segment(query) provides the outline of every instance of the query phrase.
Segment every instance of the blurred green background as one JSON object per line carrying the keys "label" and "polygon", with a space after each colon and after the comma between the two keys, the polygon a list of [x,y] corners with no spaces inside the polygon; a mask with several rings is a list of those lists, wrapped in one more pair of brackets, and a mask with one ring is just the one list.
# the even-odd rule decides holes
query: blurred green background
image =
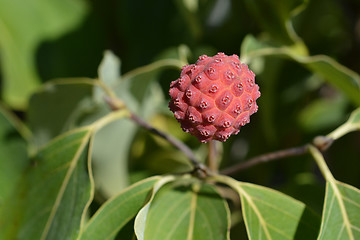
{"label": "blurred green background", "polygon": [[[89,0],[85,1],[73,0],[0,0],[0,72],[1,102],[27,123],[34,134],[32,141],[41,144],[64,131],[89,122],[106,113],[103,105],[88,105],[81,101],[91,93],[91,89],[77,86],[62,86],[57,89],[57,95],[50,95],[51,91],[42,85],[52,79],[65,78],[97,78],[99,65],[105,50],[110,50],[121,59],[121,73],[125,74],[160,59],[177,58],[184,52],[191,64],[202,54],[214,55],[218,52],[240,55],[255,73],[262,95],[258,101],[259,110],[251,119],[251,123],[241,129],[239,135],[231,137],[223,146],[222,168],[244,161],[248,158],[260,154],[304,144],[311,141],[316,135],[326,135],[346,120],[351,112],[360,105],[359,77],[360,67],[360,2],[356,0],[185,0]],[[94,167],[100,169],[95,178],[106,190],[102,197],[106,198],[118,189],[115,185],[122,181],[122,187],[144,176],[184,170],[184,157],[178,155],[170,145],[138,129],[131,123],[122,121],[118,130],[124,137],[120,138],[112,133],[111,127],[100,134],[97,154],[93,155],[103,160],[94,162]],[[193,148],[199,157],[206,156],[206,147],[198,143],[196,139],[181,132],[180,128],[167,109],[169,83],[178,77],[180,70],[170,66],[143,73],[133,78],[131,86],[122,86],[119,95],[135,106],[134,110],[154,125],[176,136]],[[280,190],[306,203],[320,213],[322,207],[324,191],[324,181],[310,155],[306,155],[259,165],[234,176],[239,180],[252,182]],[[324,155],[334,175],[339,180],[360,188],[360,133],[355,131],[338,140]],[[111,174],[107,172],[119,158],[127,163]],[[120,175],[127,175],[128,182],[117,177],[111,185],[108,179],[101,179],[105,175]],[[106,167],[105,159],[113,149],[119,150]],[[266,54],[252,55],[252,51],[264,48],[271,49]],[[110,138],[113,145],[105,144]],[[325,55],[317,59],[310,56]]]}

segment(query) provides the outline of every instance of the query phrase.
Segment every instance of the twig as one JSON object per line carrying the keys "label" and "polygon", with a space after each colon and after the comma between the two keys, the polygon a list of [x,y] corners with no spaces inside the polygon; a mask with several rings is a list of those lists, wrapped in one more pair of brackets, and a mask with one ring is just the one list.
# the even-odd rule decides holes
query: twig
{"label": "twig", "polygon": [[238,172],[246,169],[256,165],[260,163],[269,162],[275,160],[276,160],[287,157],[302,155],[308,152],[308,145],[304,145],[302,146],[296,147],[277,151],[261,155],[250,159],[245,162],[243,162],[225,169],[221,170],[220,173],[226,175],[232,175]]}
{"label": "twig", "polygon": [[154,134],[155,134],[166,140],[171,144],[182,152],[188,157],[195,169],[196,170],[200,170],[205,172],[206,173],[208,172],[205,166],[197,160],[191,149],[180,141],[170,135],[167,134],[153,127],[149,124],[133,113],[131,113],[130,118],[139,125],[146,129]]}

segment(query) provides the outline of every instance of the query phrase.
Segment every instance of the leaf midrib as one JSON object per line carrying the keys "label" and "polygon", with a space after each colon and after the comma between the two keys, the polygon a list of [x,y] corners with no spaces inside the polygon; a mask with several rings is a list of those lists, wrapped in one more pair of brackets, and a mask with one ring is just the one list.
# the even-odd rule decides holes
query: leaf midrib
{"label": "leaf midrib", "polygon": [[70,160],[71,163],[68,170],[66,174],[63,182],[58,193],[54,204],[51,211],[40,239],[42,240],[46,239],[46,238],[48,234],[53,220],[56,214],[57,209],[59,206],[64,193],[69,182],[73,172],[76,167],[78,160],[84,149],[92,133],[93,132],[89,129],[88,128],[88,133],[84,136],[82,138],[81,144],[79,148],[71,161]]}
{"label": "leaf midrib", "polygon": [[343,201],[342,196],[339,189],[337,185],[338,184],[336,180],[334,179],[331,180],[333,181],[330,181],[331,186],[338,202],[341,212],[342,218],[343,216],[344,224],[345,226],[350,239],[353,240],[355,240],[351,229],[351,225],[346,209]]}
{"label": "leaf midrib", "polygon": [[[268,229],[267,226],[267,224],[261,214],[259,210],[246,191],[246,190],[243,189],[240,184],[238,184],[235,186],[237,190],[242,197],[242,199],[245,198],[255,213],[259,220],[261,226],[263,227],[266,238],[267,238],[270,240],[272,239]],[[245,220],[246,222],[246,219]]]}
{"label": "leaf midrib", "polygon": [[193,234],[194,229],[195,217],[197,202],[197,192],[193,191],[191,193],[190,211],[189,227],[187,236],[187,240],[192,240]]}

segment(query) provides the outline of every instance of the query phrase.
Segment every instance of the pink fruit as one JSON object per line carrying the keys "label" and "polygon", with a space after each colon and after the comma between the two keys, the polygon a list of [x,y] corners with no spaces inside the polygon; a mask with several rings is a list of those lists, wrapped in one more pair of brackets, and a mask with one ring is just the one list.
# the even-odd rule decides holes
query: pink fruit
{"label": "pink fruit", "polygon": [[240,63],[238,55],[227,56],[223,53],[219,53],[212,57],[201,55],[195,64],[187,65],[183,67],[179,78],[171,83],[169,93],[171,97],[169,108],[180,123],[183,130],[198,138],[202,142],[207,142],[211,140],[218,140],[224,142],[233,134],[237,134],[242,126],[250,122],[250,116],[257,111],[258,107],[255,100],[260,97],[259,87],[255,82],[255,74],[249,69],[247,65]]}

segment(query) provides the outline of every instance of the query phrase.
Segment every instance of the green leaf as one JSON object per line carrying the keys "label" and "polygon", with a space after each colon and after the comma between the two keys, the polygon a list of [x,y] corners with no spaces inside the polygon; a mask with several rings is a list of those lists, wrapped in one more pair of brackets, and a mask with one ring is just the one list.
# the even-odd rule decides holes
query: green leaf
{"label": "green leaf", "polygon": [[162,187],[167,183],[174,180],[175,178],[176,177],[169,175],[171,176],[167,176],[156,183],[152,191],[151,197],[147,204],[140,210],[135,219],[134,228],[138,239],[144,239],[145,228],[146,226],[146,222],[149,210],[152,202],[156,194],[160,189]]}
{"label": "green leaf", "polygon": [[335,140],[343,136],[348,133],[353,131],[360,130],[360,108],[356,108],[351,114],[348,120],[343,124],[336,129],[334,131],[327,135],[327,137]]}
{"label": "green leaf", "polygon": [[356,126],[359,130],[360,128],[360,108],[356,108],[358,109],[354,110],[350,117],[348,121],[350,125],[351,124],[352,126]]}
{"label": "green leaf", "polygon": [[[0,173],[0,213],[5,201],[15,189],[16,185],[29,161],[27,153],[27,146],[26,142],[24,138],[25,136],[21,136],[18,127],[20,121],[13,116],[5,109],[0,105]],[[0,220],[0,226],[2,221]]]}
{"label": "green leaf", "polygon": [[120,78],[120,59],[110,51],[105,51],[103,60],[102,61],[99,66],[98,73],[99,79],[105,83],[108,87],[114,86],[118,81]]}
{"label": "green leaf", "polygon": [[324,207],[323,211],[321,227],[318,240],[330,240],[334,239],[355,240],[360,238],[360,190],[354,187],[338,181],[334,178],[329,169],[321,152],[315,147],[310,145],[309,148],[310,152],[313,156],[322,174],[327,182]]}
{"label": "green leaf", "polygon": [[241,49],[242,49],[241,54],[242,61],[251,61],[259,57],[270,56],[274,56],[287,57],[309,69],[312,72],[319,75],[330,84],[342,91],[355,105],[360,105],[360,76],[355,72],[338,63],[333,59],[325,55],[305,56],[293,49],[288,47],[275,47],[266,43],[258,41],[257,39],[250,35],[248,35],[243,41]]}
{"label": "green leaf", "polygon": [[[46,83],[44,88],[32,96],[30,103],[28,116],[30,125],[34,133],[34,141],[37,146],[41,146],[60,134],[80,126],[88,125],[93,123],[97,120],[111,113],[111,109],[106,105],[101,96],[102,102],[95,102],[93,96],[94,87],[99,88],[96,80],[85,78],[71,78],[67,79],[56,79]],[[94,151],[93,155],[94,175],[96,179],[97,188],[100,189],[106,198],[114,195],[128,185],[127,160],[131,142],[136,130],[136,126],[128,120],[121,120],[112,123],[97,132],[94,141]],[[122,141],[118,140],[120,135]]]}
{"label": "green leaf", "polygon": [[80,240],[91,239],[115,239],[116,235],[138,212],[142,208],[155,184],[163,178],[159,176],[155,176],[141,181],[127,188],[117,195],[110,199],[103,205],[101,207],[89,221],[85,226],[79,238]]}
{"label": "green leaf", "polygon": [[[128,156],[133,138],[136,132],[137,126],[127,119],[123,119],[112,123],[100,130],[96,135],[94,145],[93,163],[94,165],[94,175],[97,188],[106,199],[116,195],[122,190],[129,185],[128,162]],[[98,77],[102,84],[110,91],[114,91],[116,86],[120,85],[121,93],[119,96],[119,100],[126,102],[127,107],[135,105],[139,103],[135,100],[130,92],[130,84],[120,80],[120,69],[121,63],[119,58],[110,51],[105,51],[104,56],[98,68]],[[84,118],[83,124],[90,123],[95,120],[100,116],[105,114],[109,111],[109,107],[104,104],[104,96],[108,95],[107,97],[114,98],[113,93],[106,92],[98,85],[94,85],[94,90],[93,99],[102,107]],[[121,135],[121,142],[119,139]]]}
{"label": "green leaf", "polygon": [[222,176],[217,176],[214,180],[227,184],[239,193],[241,199],[243,215],[249,238],[255,240],[268,239],[278,240],[285,239],[296,239],[300,240],[305,239],[315,239],[317,235],[320,223],[319,218],[302,203],[286,195],[275,190],[253,184],[240,182],[228,177]]}
{"label": "green leaf", "polygon": [[241,191],[239,191],[243,208],[243,213],[248,232],[249,239],[278,239],[315,239],[317,232],[318,232],[319,220],[311,211],[306,208],[305,204],[297,201],[283,194],[267,188],[247,183],[239,184]]}
{"label": "green leaf", "polygon": [[[120,79],[120,67],[121,63],[119,58],[110,51],[109,50],[104,52],[104,56],[98,68],[98,76],[100,81],[104,83],[104,85],[110,89],[114,88]],[[104,94],[104,90],[99,86],[95,85],[94,88],[94,97],[95,101],[99,102],[103,101]]]}
{"label": "green leaf", "polygon": [[86,6],[83,1],[63,0],[54,0],[50,1],[42,0],[30,0],[23,2],[8,0],[0,0],[0,48],[2,60],[3,80],[3,88],[2,93],[6,103],[15,108],[24,109],[27,105],[28,98],[39,85],[40,81],[36,69],[35,62],[35,50],[41,41],[56,38],[78,26],[86,12]]}
{"label": "green leaf", "polygon": [[198,240],[205,239],[214,239],[218,240],[223,239],[229,239],[229,225],[230,223],[228,207],[226,202],[211,185],[198,182],[188,183],[187,184],[175,182],[173,184],[169,184],[158,191],[155,196],[139,213],[136,219],[135,224],[136,233],[139,240],[162,239],[170,239],[174,240],[179,239],[194,239]]}
{"label": "green leaf", "polygon": [[97,188],[105,198],[109,198],[117,194],[122,190],[129,185],[128,160],[128,155],[131,148],[132,139],[135,135],[137,126],[128,119],[121,119],[121,120],[113,122],[102,128],[96,133],[94,142],[93,165],[94,176]]}
{"label": "green leaf", "polygon": [[360,104],[360,76],[356,73],[337,62],[333,59],[325,55],[319,55],[308,57],[304,57],[293,55],[292,58],[296,61],[302,64],[310,70],[315,73],[324,78],[327,82],[340,90],[345,93],[348,98],[355,104],[359,106]]}
{"label": "green leaf", "polygon": [[[94,150],[94,174],[98,187],[106,198],[113,196],[129,184],[129,175],[128,171],[129,153],[138,126],[126,118],[108,126],[101,130],[97,135],[95,139]],[[166,60],[160,60],[145,66],[133,70],[122,76],[115,88],[115,91],[119,99],[124,102],[127,107],[145,120],[150,119],[153,115],[159,111],[159,106],[163,106],[164,98],[162,90],[158,82],[158,76],[164,68],[175,67],[180,67],[181,61],[177,59],[171,59],[167,58]],[[118,66],[113,58],[111,65],[108,61],[108,71],[114,72],[119,71]],[[121,141],[118,140],[121,135]]]}
{"label": "green leaf", "polygon": [[2,223],[0,239],[69,239],[75,237],[78,233],[82,216],[88,205],[92,197],[92,188],[90,182],[88,169],[89,153],[89,140],[92,132],[92,128],[81,128],[67,133],[55,139],[38,152],[27,169],[17,188],[17,192],[13,196],[7,203],[7,207],[1,215],[6,220]]}
{"label": "green leaf", "polygon": [[335,240],[339,239],[344,240],[353,240],[360,239],[360,190],[354,187],[338,181],[332,182],[327,182],[326,190],[325,203],[323,213],[321,229],[319,235],[318,240]]}

